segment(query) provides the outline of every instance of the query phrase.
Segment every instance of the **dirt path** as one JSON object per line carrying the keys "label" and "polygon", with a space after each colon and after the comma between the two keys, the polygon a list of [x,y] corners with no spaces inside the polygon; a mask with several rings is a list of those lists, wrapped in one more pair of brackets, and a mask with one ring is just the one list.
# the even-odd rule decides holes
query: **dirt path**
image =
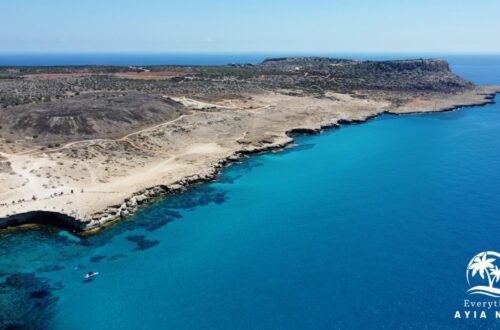
{"label": "dirt path", "polygon": [[78,144],[92,144],[98,142],[121,141],[127,142],[129,144],[133,147],[142,151],[151,152],[153,150],[148,150],[139,146],[132,141],[128,140],[129,137],[161,127],[165,125],[168,125],[180,120],[186,116],[186,113],[170,121],[165,122],[149,127],[130,133],[120,138],[116,139],[92,139],[73,141],[63,145],[59,147],[48,150],[41,150],[38,148],[36,148],[21,152],[17,153],[10,153],[0,152],[0,155],[7,159],[0,161],[0,163],[5,163],[11,161],[12,157],[21,156],[29,156],[46,153],[51,153],[66,149]]}
{"label": "dirt path", "polygon": [[[189,116],[196,115],[196,112],[190,112],[190,113],[182,115],[172,120],[165,122],[136,131],[130,133],[122,137],[115,139],[105,139],[101,138],[97,139],[92,139],[73,141],[65,144],[59,147],[48,150],[40,150],[40,148],[36,148],[21,152],[17,153],[10,153],[0,152],[0,155],[7,159],[0,161],[0,163],[5,163],[11,161],[11,157],[14,156],[33,155],[47,153],[51,153],[67,149],[75,145],[82,144],[91,144],[99,142],[118,141],[124,141],[134,148],[142,151],[149,152],[156,152],[158,151],[149,150],[142,147],[138,145],[132,141],[128,140],[131,136],[137,135],[157,128],[177,122],[189,115]],[[245,110],[253,112],[269,108],[271,105],[263,105],[259,107]]]}

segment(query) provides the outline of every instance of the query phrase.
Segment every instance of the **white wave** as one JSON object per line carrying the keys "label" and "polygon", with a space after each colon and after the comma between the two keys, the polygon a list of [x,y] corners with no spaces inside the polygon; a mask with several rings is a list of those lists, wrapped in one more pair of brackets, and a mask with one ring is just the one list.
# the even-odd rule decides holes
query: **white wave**
{"label": "white wave", "polygon": [[500,297],[500,289],[492,287],[486,286],[477,286],[470,288],[467,292],[470,294],[481,294],[493,297]]}

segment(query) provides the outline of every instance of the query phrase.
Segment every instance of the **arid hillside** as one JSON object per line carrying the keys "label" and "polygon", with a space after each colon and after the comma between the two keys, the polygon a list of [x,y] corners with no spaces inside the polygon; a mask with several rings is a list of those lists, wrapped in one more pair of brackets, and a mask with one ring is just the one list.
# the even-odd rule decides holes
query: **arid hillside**
{"label": "arid hillside", "polygon": [[186,108],[182,104],[160,95],[131,91],[127,92],[90,92],[70,98],[60,99],[49,102],[34,103],[0,109],[3,126],[0,131],[4,139],[13,141],[19,139],[28,144],[52,144],[85,139],[92,139],[108,137],[120,137],[131,131],[174,119],[186,112]]}

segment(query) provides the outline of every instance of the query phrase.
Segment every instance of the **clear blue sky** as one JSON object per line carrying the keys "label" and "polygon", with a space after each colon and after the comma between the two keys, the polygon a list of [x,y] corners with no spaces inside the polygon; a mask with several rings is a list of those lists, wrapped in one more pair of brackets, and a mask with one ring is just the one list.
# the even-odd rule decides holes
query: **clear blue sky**
{"label": "clear blue sky", "polygon": [[500,0],[380,0],[376,1],[364,0],[251,0],[247,1],[225,0],[202,1],[198,0],[145,0],[141,1],[123,0],[1,0],[0,5],[0,53],[53,52],[265,52],[435,52],[500,53]]}

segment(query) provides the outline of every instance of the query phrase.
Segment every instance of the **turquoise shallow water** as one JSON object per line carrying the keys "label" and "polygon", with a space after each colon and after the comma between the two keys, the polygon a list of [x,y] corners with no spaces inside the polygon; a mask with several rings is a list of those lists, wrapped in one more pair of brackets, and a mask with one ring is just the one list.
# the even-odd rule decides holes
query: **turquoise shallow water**
{"label": "turquoise shallow water", "polygon": [[[217,328],[222,329],[287,328],[416,328],[496,326],[495,320],[453,320],[453,314],[468,296],[465,269],[472,256],[483,250],[499,251],[500,211],[500,106],[496,104],[444,113],[406,116],[384,115],[367,123],[342,127],[317,136],[297,137],[298,147],[280,153],[260,155],[226,169],[218,182],[202,185],[185,194],[158,202],[130,219],[94,236],[80,239],[55,229],[10,233],[0,238],[0,275],[5,282],[0,285],[0,311],[11,311],[0,323],[19,324],[29,321],[41,327],[62,329]],[[452,61],[453,69],[478,83],[500,83],[500,58],[464,57]],[[101,272],[92,282],[82,282],[82,275],[89,270]]]}

